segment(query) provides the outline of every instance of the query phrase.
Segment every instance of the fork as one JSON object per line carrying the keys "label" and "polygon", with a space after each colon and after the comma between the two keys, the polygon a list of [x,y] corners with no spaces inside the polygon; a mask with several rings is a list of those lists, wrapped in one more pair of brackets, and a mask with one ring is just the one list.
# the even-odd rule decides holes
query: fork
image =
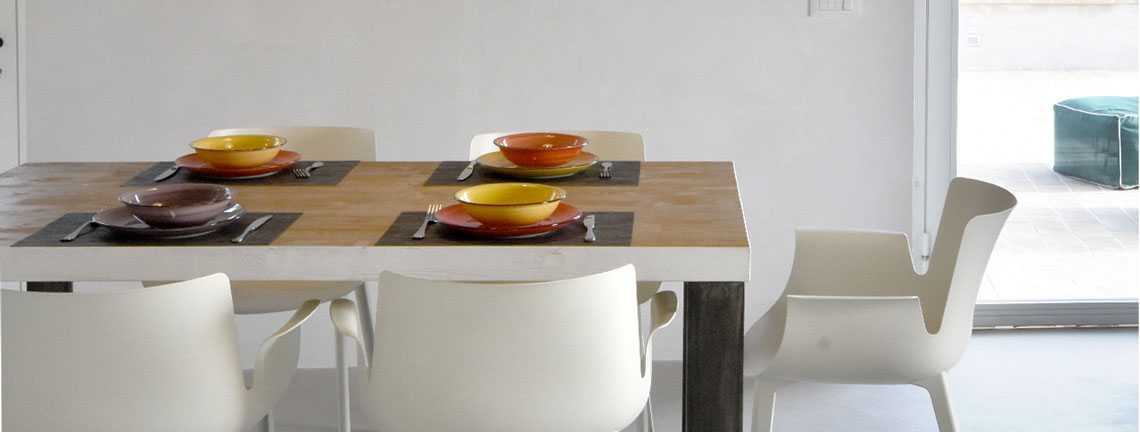
{"label": "fork", "polygon": [[67,242],[75,240],[78,236],[82,235],[87,228],[98,224],[95,219],[95,217],[93,214],[92,218],[86,221],[76,229],[64,237],[59,240],[63,242]]}
{"label": "fork", "polygon": [[611,178],[611,173],[610,168],[612,167],[612,163],[607,161],[602,163],[602,170],[599,175],[600,178]]}
{"label": "fork", "polygon": [[424,219],[418,230],[412,235],[411,239],[424,239],[426,234],[426,229],[429,223],[435,222],[435,214],[441,209],[442,205],[438,204],[430,204]]}
{"label": "fork", "polygon": [[324,165],[323,162],[318,161],[312,164],[305,168],[294,168],[293,172],[297,178],[309,178],[311,174],[311,171],[316,169]]}

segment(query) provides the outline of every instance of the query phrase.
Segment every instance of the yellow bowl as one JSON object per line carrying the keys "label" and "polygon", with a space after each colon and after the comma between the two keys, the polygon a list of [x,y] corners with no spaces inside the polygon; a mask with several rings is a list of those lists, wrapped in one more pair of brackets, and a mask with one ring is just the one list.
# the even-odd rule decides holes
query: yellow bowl
{"label": "yellow bowl", "polygon": [[473,218],[486,225],[497,226],[522,226],[534,224],[551,215],[558,206],[560,201],[565,198],[566,193],[562,188],[532,183],[491,183],[465,188],[455,194],[456,200],[460,202],[464,211]]}
{"label": "yellow bowl", "polygon": [[232,135],[206,138],[195,141],[190,144],[199,158],[213,166],[221,168],[249,168],[259,166],[273,160],[287,140],[280,136],[257,135]]}

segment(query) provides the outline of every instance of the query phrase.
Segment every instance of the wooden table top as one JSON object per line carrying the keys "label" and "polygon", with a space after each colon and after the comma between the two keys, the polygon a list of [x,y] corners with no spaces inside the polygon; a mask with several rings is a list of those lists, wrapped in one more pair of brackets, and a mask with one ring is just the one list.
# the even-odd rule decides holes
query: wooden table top
{"label": "wooden table top", "polygon": [[[435,162],[362,162],[336,186],[236,186],[235,201],[255,212],[303,212],[302,216],[269,246],[233,247],[108,247],[86,248],[56,247],[4,247],[0,253],[0,278],[7,280],[32,280],[40,278],[88,277],[74,280],[115,280],[128,266],[114,260],[133,260],[132,266],[162,258],[183,260],[193,254],[195,270],[229,260],[260,259],[301,263],[297,270],[271,264],[280,275],[316,279],[333,279],[333,270],[321,270],[299,258],[293,261],[289,251],[318,249],[330,256],[346,257],[358,250],[366,250],[350,261],[361,263],[366,259],[392,260],[399,253],[399,262],[419,258],[418,252],[384,252],[372,249],[455,249],[451,247],[373,246],[402,211],[423,211],[430,203],[453,204],[456,186],[422,186],[439,163]],[[685,274],[726,276],[718,280],[746,280],[749,242],[732,162],[645,162],[642,166],[639,186],[567,187],[567,202],[585,211],[635,211],[632,246],[615,248],[637,250],[599,254],[629,261],[645,261],[638,274],[647,271],[666,281]],[[31,163],[0,174],[0,246],[9,246],[68,212],[92,212],[121,205],[116,198],[120,193],[140,187],[119,186],[154,163]],[[608,247],[464,246],[468,248],[489,248],[506,257],[524,257],[541,249],[540,255],[561,257],[534,270],[546,276],[565,272],[548,270],[572,256],[588,257],[584,251],[597,251]],[[683,259],[685,253],[707,252],[708,259],[731,257],[733,263],[716,272],[666,271],[669,259]],[[80,256],[76,250],[95,249],[99,251],[91,261],[113,267],[107,271],[55,269],[34,260],[55,261],[55,266]],[[250,279],[274,279],[230,264],[226,271]],[[385,264],[369,265],[354,274],[367,275]],[[599,265],[570,266],[579,271],[600,267],[599,259]],[[220,260],[210,260],[209,253],[224,255]],[[340,269],[349,265],[324,262]],[[130,273],[148,273],[131,268]],[[631,254],[645,256],[633,260]]]}

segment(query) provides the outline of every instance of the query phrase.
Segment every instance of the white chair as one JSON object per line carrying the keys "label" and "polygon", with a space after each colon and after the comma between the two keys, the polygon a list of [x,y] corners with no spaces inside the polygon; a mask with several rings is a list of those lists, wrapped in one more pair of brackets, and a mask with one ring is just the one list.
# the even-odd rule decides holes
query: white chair
{"label": "white chair", "polygon": [[[584,150],[598,155],[601,160],[615,160],[646,161],[645,145],[642,136],[636,133],[608,131],[556,131],[560,133],[572,134],[584,137],[589,141]],[[476,135],[471,141],[469,148],[469,160],[474,160],[485,153],[497,152],[498,148],[493,142],[495,138],[521,132],[499,132]],[[643,303],[659,291],[661,282],[638,282],[638,293],[639,303]]]}
{"label": "white chair", "polygon": [[[350,160],[373,161],[376,157],[374,132],[369,129],[345,127],[262,127],[258,128],[240,128],[213,130],[209,137],[252,134],[281,136],[286,138],[284,149],[301,153],[305,160]],[[236,313],[247,314],[278,312],[296,308],[298,304],[310,299],[326,301],[341,297],[361,286],[361,281],[306,282],[284,281],[236,281],[231,283]]]}
{"label": "white chair", "polygon": [[297,327],[313,313],[320,302],[306,301],[283,327],[263,342],[257,355],[251,388],[245,385],[238,350],[228,277],[221,273],[163,286],[115,292],[73,294],[2,291],[3,430],[14,432],[53,431],[61,432],[84,431],[148,432],[155,431],[244,431],[259,425],[259,430],[271,430],[267,415],[293,378],[299,356],[300,334]]}
{"label": "white chair", "polygon": [[305,160],[351,160],[374,161],[376,156],[375,137],[372,129],[348,127],[322,127],[305,126],[301,127],[258,127],[223,129],[211,131],[209,137],[236,135],[272,135],[286,137],[286,143],[282,148],[286,150],[299,152]]}
{"label": "white chair", "polygon": [[793,268],[785,291],[777,303],[745,336],[745,374],[757,375],[752,431],[771,431],[776,390],[785,384],[797,381],[858,384],[912,384],[925,388],[930,394],[940,432],[957,430],[944,373],[959,361],[971,336],[974,305],[985,268],[1000,231],[1017,201],[1013,195],[1000,187],[975,180],[955,178],[950,185],[927,274],[915,273],[906,236],[900,233],[857,231],[797,230]]}
{"label": "white chair", "polygon": [[[611,160],[646,161],[645,145],[642,135],[630,132],[610,131],[554,131],[556,132],[581,136],[587,139],[588,143],[585,150],[599,156],[600,160]],[[500,151],[494,143],[495,139],[503,136],[522,132],[497,132],[477,135],[472,138],[469,147],[469,160],[474,160],[483,154]],[[638,281],[638,303],[643,304],[660,291],[661,281]],[[651,403],[647,407],[648,430],[653,430]]]}
{"label": "white chair", "polygon": [[354,374],[363,390],[363,408],[378,429],[386,432],[517,431],[615,431],[632,423],[645,408],[652,378],[652,334],[669,323],[676,313],[677,299],[673,292],[662,292],[652,296],[652,326],[643,341],[638,326],[634,268],[630,265],[602,273],[568,280],[525,283],[460,283],[417,279],[386,272],[380,275],[373,348],[369,349],[361,336],[357,306],[348,300],[335,300],[329,310],[339,331],[356,340],[368,362]]}
{"label": "white chair", "polygon": [[[372,161],[376,160],[376,146],[374,133],[371,129],[347,127],[258,127],[212,130],[209,137],[235,135],[272,135],[286,137],[284,149],[301,153],[304,160],[349,160]],[[293,309],[306,300],[313,299],[328,301],[341,297],[355,290],[357,298],[365,298],[363,281],[234,281],[232,285],[235,312],[239,314],[251,314],[277,312]],[[339,379],[339,401],[342,432],[350,431],[349,400],[347,382],[347,370],[343,356],[343,341],[337,336],[336,360]]]}

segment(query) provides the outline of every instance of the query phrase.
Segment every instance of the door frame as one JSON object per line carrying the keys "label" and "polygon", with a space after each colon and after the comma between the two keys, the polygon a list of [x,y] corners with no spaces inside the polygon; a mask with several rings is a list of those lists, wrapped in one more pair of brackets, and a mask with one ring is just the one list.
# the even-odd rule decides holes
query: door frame
{"label": "door frame", "polygon": [[[912,198],[912,254],[919,271],[924,272],[937,228],[949,183],[956,175],[957,82],[958,74],[958,0],[914,0],[914,160]],[[1104,300],[981,302],[975,306],[974,327],[1065,326],[1100,326],[1137,325],[1140,300]]]}
{"label": "door frame", "polygon": [[24,96],[23,75],[24,37],[23,0],[0,0],[0,8],[4,9],[5,22],[0,28],[10,26],[11,32],[1,35],[4,39],[4,46],[0,48],[4,54],[3,70],[0,75],[2,85],[11,90],[11,98],[1,98],[0,103],[5,103],[4,116],[0,121],[12,125],[3,129],[4,136],[0,137],[0,172],[6,171],[24,162],[26,153],[24,131]]}
{"label": "door frame", "polygon": [[914,90],[913,116],[914,162],[912,189],[912,255],[920,271],[925,271],[950,180],[956,176],[957,44],[958,0],[914,0]]}

